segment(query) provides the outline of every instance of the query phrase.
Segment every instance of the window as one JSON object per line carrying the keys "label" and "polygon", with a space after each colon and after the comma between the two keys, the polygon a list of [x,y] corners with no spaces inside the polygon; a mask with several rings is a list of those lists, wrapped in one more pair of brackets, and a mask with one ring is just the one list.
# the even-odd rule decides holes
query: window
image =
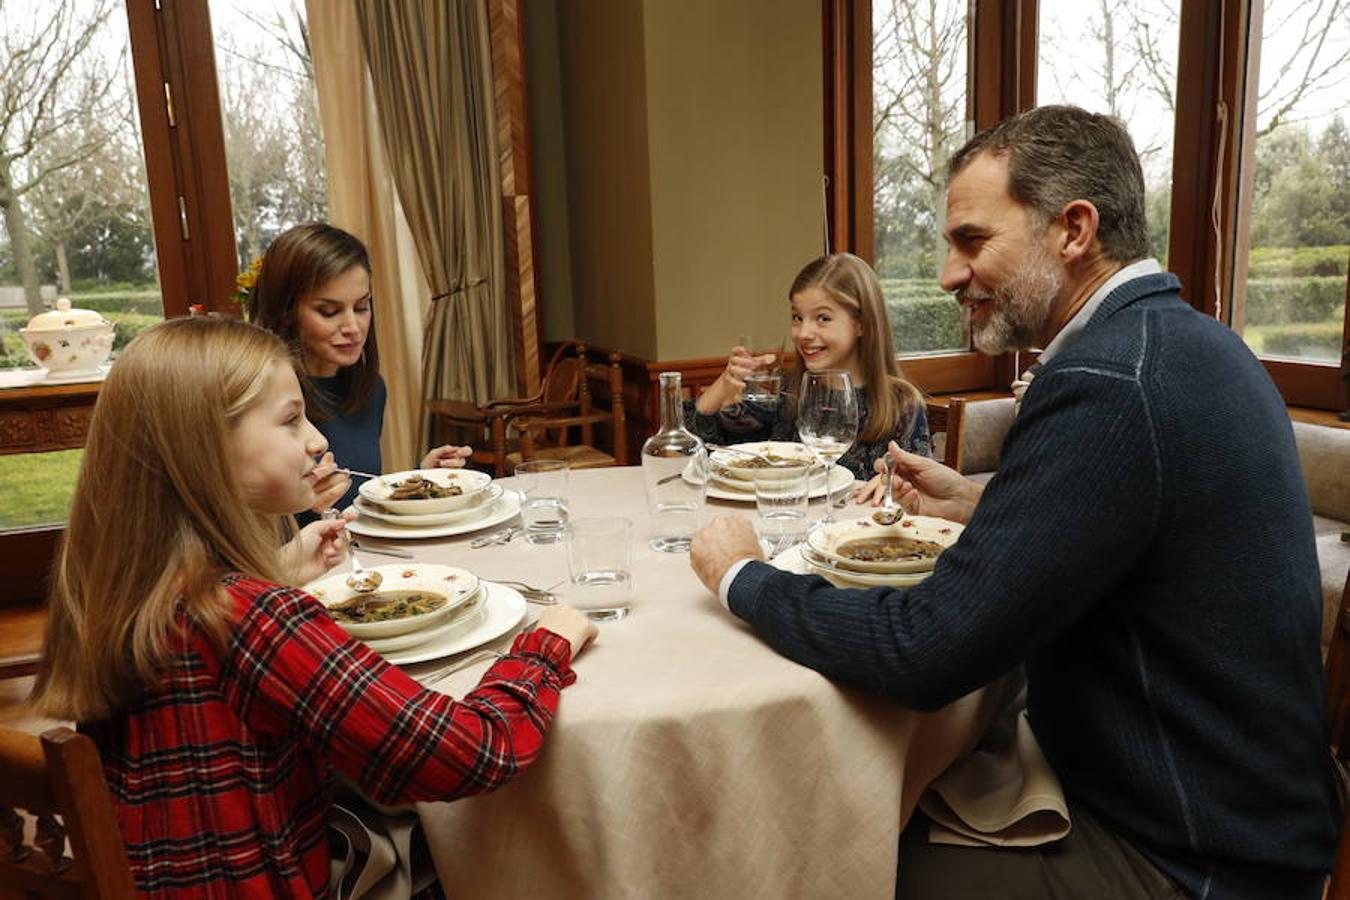
{"label": "window", "polygon": [[1173,163],[1172,139],[1175,128],[1175,87],[1180,22],[1175,3],[1162,0],[1132,0],[1126,2],[1067,0],[1040,0],[1039,7],[1039,45],[1037,75],[1037,105],[1070,104],[1118,118],[1125,123],[1141,160],[1147,192],[1147,206],[1153,255],[1166,267]]}
{"label": "window", "polygon": [[[127,22],[122,6],[112,0],[90,3],[13,0],[0,6],[0,55],[8,61],[0,71],[0,208],[4,228],[0,235],[0,383],[11,388],[48,382],[29,369],[33,364],[19,331],[32,315],[51,307],[58,296],[69,298],[75,307],[96,310],[115,325],[114,353],[141,331],[163,318],[164,308],[157,274],[144,157],[134,91]],[[64,521],[83,451],[71,450],[0,455],[0,529],[42,526]]]}
{"label": "window", "polygon": [[324,148],[304,6],[301,2],[278,5],[271,0],[212,0],[211,12],[235,238],[241,271],[261,255],[276,235],[297,224],[327,219],[327,189],[324,165]]}
{"label": "window", "polygon": [[[1037,103],[1068,102],[1125,118],[1144,163],[1154,254],[1182,280],[1184,295],[1196,308],[1230,323],[1262,359],[1288,404],[1345,410],[1350,379],[1344,347],[1350,218],[1350,0],[1236,0],[1232,3],[1085,0],[988,0],[916,4],[895,0],[824,0],[827,207],[836,249],[850,250],[874,262],[884,278],[902,349],[920,354],[904,361],[909,376],[930,393],[1007,389],[1015,365],[1008,359],[991,360],[973,352],[934,352],[964,344],[951,338],[921,347],[906,343],[905,280],[922,279],[929,222],[942,213],[931,198],[921,205],[925,174],[939,170],[905,150],[927,145],[934,164],[945,152],[950,106],[964,90],[967,122],[980,129]],[[971,59],[961,77],[936,51],[964,39]],[[920,88],[943,100],[944,115],[924,116]],[[922,119],[930,125],[928,145],[903,131]],[[890,103],[897,95],[911,98],[897,116]],[[956,26],[956,6],[965,8],[963,33]]]}
{"label": "window", "polygon": [[1232,324],[1259,356],[1333,364],[1340,359],[1345,310],[1347,263],[1350,258],[1350,84],[1350,3],[1301,0],[1266,0],[1260,23],[1260,41],[1252,51],[1258,58],[1250,170],[1251,188],[1245,279],[1241,283],[1242,302],[1233,304]]}
{"label": "window", "polygon": [[876,0],[872,8],[873,176],[874,267],[880,277],[897,350],[901,355],[967,349],[970,341],[963,312],[937,284],[937,273],[946,250],[941,231],[945,212],[945,167],[950,154],[966,140],[967,82],[967,21],[965,0],[947,0],[921,4],[903,0]]}

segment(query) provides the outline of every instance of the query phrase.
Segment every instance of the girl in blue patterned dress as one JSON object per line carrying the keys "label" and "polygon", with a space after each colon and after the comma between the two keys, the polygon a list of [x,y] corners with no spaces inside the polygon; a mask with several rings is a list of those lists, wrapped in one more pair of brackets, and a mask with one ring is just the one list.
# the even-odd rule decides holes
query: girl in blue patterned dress
{"label": "girl in blue patterned dress", "polygon": [[[853,254],[832,254],[812,260],[795,278],[788,293],[798,373],[831,369],[849,371],[855,386],[859,410],[859,436],[838,462],[864,482],[873,477],[872,465],[892,439],[909,452],[931,457],[930,441],[921,393],[902,375],[895,353],[880,283],[869,265]],[[795,383],[768,402],[742,398],[746,377],[758,367],[773,364],[775,355],[754,356],[749,348],[736,346],[722,375],[693,401],[685,402],[686,426],[704,440],[724,444],[763,440],[800,441],[796,426],[797,396]]]}

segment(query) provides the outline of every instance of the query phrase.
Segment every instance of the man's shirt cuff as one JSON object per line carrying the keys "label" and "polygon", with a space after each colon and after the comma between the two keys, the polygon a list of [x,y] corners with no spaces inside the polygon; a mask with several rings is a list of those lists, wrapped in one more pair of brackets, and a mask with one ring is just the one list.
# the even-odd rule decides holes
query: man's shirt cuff
{"label": "man's shirt cuff", "polygon": [[729,599],[729,591],[735,578],[752,559],[747,558],[738,561],[731,566],[724,575],[720,582],[718,594],[721,605],[730,612]]}

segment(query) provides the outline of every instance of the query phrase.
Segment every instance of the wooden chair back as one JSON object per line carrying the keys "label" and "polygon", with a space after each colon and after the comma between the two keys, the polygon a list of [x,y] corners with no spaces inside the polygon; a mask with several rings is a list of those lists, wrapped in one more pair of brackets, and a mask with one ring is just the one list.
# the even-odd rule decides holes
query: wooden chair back
{"label": "wooden chair back", "polygon": [[[1348,783],[1346,773],[1350,771],[1350,573],[1348,573],[1329,646],[1325,666],[1325,685],[1330,749],[1340,768],[1339,776],[1343,787]],[[1350,900],[1350,801],[1346,791],[1342,789],[1343,821],[1334,864],[1326,896],[1327,900]]]}
{"label": "wooden chair back", "polygon": [[[575,414],[528,414],[513,422],[520,432],[519,453],[507,456],[525,460],[540,458],[566,459],[576,468],[628,465],[627,418],[620,354],[611,353],[606,364],[585,360],[585,345],[576,344],[582,355],[576,394]],[[608,425],[613,445],[613,454],[597,449],[596,425]],[[607,394],[606,403],[597,403],[591,392],[591,382],[601,385]],[[579,431],[580,439],[576,444],[570,443],[573,428]]]}
{"label": "wooden chair back", "polygon": [[[0,727],[0,898],[134,898],[136,891],[96,747],[90,738],[63,727],[51,729],[40,737]],[[26,819],[21,809],[37,820],[31,839],[27,839]],[[71,853],[66,855],[67,839]]]}
{"label": "wooden chair back", "polygon": [[935,438],[939,433],[944,435],[945,446],[940,461],[960,473],[962,460],[962,420],[964,412],[965,400],[960,397],[948,397],[941,401],[931,398],[925,398],[925,409],[931,438]]}

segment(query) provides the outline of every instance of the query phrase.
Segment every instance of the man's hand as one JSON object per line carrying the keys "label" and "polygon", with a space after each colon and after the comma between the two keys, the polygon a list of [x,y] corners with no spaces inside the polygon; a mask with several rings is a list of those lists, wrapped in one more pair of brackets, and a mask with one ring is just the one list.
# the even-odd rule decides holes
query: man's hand
{"label": "man's hand", "polygon": [[721,581],[727,570],[735,563],[743,559],[763,560],[764,556],[762,548],[752,526],[744,516],[724,514],[716,517],[695,535],[690,546],[690,563],[700,581],[714,594],[718,594]]}
{"label": "man's hand", "polygon": [[[892,461],[895,481],[894,494],[896,500],[908,514],[932,516],[962,523],[968,522],[983,492],[983,487],[935,460],[904,451],[893,440],[887,448]],[[878,460],[876,464],[880,471],[884,465],[884,460]]]}

